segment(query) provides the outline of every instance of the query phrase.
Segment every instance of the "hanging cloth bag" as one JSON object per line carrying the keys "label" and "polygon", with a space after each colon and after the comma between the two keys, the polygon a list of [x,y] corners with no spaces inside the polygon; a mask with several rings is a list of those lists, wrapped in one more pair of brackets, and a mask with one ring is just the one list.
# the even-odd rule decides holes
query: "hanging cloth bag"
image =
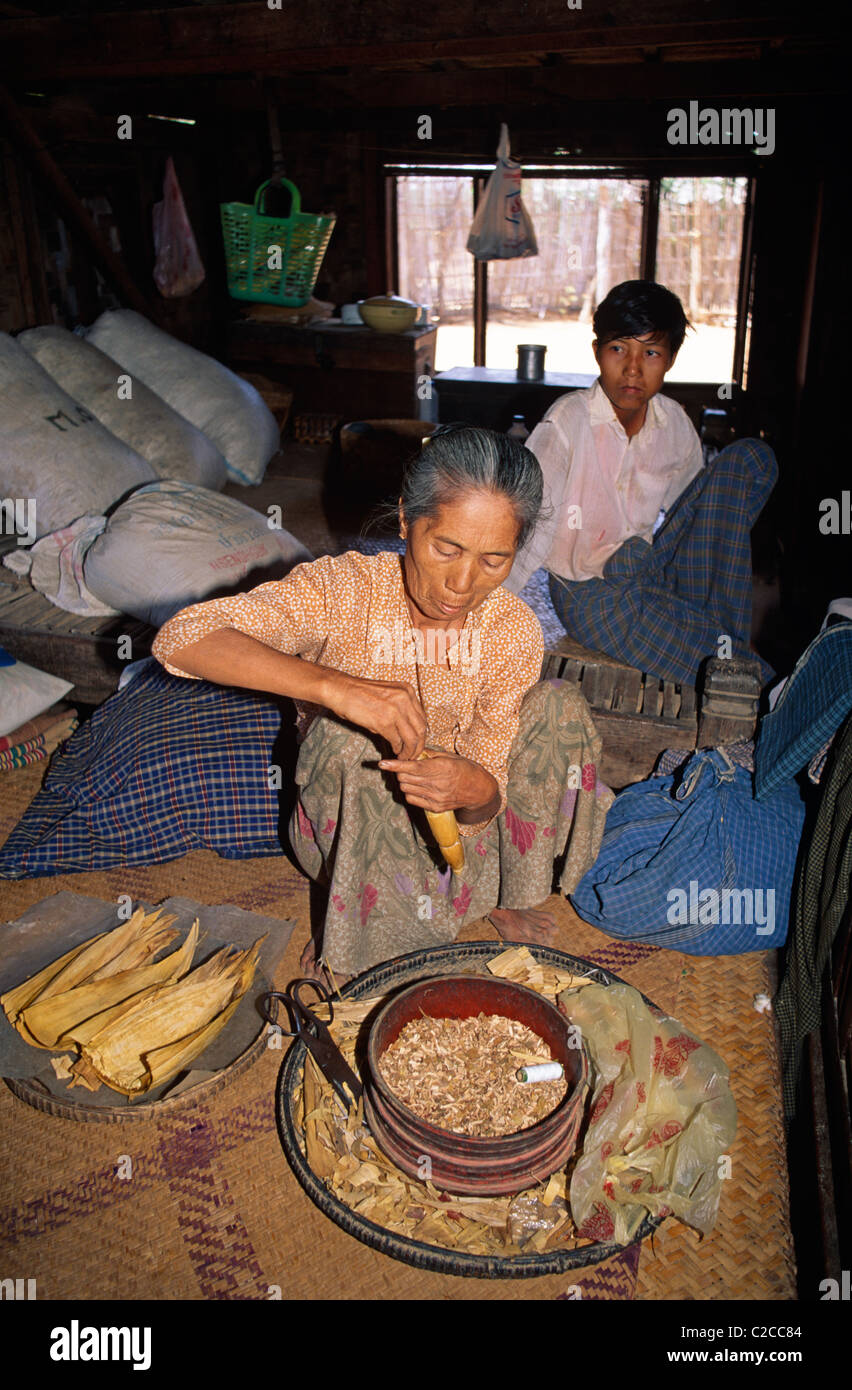
{"label": "hanging cloth bag", "polygon": [[535,256],[538,252],[536,237],[530,217],[523,205],[521,197],[521,165],[516,161],[511,159],[507,124],[502,123],[498,151],[498,163],[488,182],[484,195],[475,213],[466,247],[477,260],[485,261]]}
{"label": "hanging cloth bag", "polygon": [[782,946],[786,938],[794,870],[806,810],[797,783],[788,779],[760,803],[754,799],[751,774],[731,761],[724,749],[698,750],[674,775],[653,777],[622,790],[608,813],[599,856],[570,897],[577,915],[613,936],[697,955],[732,955]]}

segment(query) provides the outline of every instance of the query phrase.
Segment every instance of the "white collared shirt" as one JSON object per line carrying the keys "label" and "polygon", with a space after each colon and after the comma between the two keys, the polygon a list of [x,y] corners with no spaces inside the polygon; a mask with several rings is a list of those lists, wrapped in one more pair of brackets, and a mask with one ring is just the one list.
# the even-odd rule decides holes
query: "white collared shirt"
{"label": "white collared shirt", "polygon": [[518,594],[534,571],[542,566],[569,581],[601,577],[605,563],[627,538],[637,535],[650,542],[656,529],[661,510],[668,510],[704,465],[700,440],[685,411],[676,401],[658,394],[650,399],[642,429],[629,439],[598,379],[592,387],[559,397],[525,443],[538,459],[544,476],[544,502],[552,510],[518,555],[505,587]]}

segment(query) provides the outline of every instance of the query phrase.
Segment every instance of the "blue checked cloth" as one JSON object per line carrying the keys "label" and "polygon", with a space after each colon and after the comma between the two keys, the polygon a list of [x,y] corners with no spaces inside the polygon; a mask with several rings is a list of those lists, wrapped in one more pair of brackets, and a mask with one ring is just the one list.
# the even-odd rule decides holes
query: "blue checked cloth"
{"label": "blue checked cloth", "polygon": [[778,947],[786,940],[794,873],[805,811],[798,785],[788,781],[763,803],[754,802],[750,773],[732,763],[720,749],[696,751],[680,771],[667,777],[654,777],[621,791],[609,810],[599,856],[570,898],[578,915],[615,937],[638,940],[696,955],[729,955]]}
{"label": "blue checked cloth", "polygon": [[0,852],[0,877],[16,879],[170,861],[193,849],[207,848],[232,859],[282,854],[278,833],[279,801],[270,772],[285,707],[272,697],[173,676],[157,665],[144,671],[93,713],[55,757],[43,785]]}
{"label": "blue checked cloth", "polygon": [[820,632],[802,655],[782,691],[773,710],[762,718],[755,756],[755,783],[757,800],[763,801],[788,779],[796,775],[825,747],[852,709],[852,625],[851,621],[838,623]]}

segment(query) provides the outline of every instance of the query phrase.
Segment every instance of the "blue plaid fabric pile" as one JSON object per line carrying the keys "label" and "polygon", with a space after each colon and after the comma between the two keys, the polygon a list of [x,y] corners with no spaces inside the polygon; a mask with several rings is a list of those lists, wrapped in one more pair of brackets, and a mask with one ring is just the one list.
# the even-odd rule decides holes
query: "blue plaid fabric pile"
{"label": "blue plaid fabric pile", "polygon": [[795,865],[806,810],[796,783],[788,781],[763,802],[754,801],[751,775],[718,749],[696,751],[677,773],[635,784],[618,795],[608,815],[599,857],[570,897],[577,914],[615,937],[637,940],[697,955],[730,955],[778,947],[786,940]]}
{"label": "blue plaid fabric pile", "polygon": [[755,757],[755,782],[757,799],[762,801],[807,765],[834,735],[852,709],[852,622],[841,622],[820,632],[800,658],[772,710],[762,719]]}
{"label": "blue plaid fabric pile", "polygon": [[283,780],[270,774],[284,707],[272,697],[173,676],[158,665],[144,671],[97,710],[55,758],[42,787],[0,851],[0,877],[21,878],[166,862],[200,847],[234,859],[282,854],[278,833],[279,801],[275,788]]}

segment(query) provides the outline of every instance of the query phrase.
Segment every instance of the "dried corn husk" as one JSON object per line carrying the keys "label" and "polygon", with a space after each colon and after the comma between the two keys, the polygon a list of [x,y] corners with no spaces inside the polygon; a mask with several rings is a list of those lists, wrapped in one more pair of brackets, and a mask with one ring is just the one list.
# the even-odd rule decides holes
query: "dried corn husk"
{"label": "dried corn husk", "polygon": [[[95,980],[77,984],[61,993],[50,992],[51,986],[17,1016],[16,1028],[30,1041],[43,1048],[53,1049],[79,1024],[114,1007],[154,985],[164,985],[181,978],[189,969],[198,938],[199,925],[197,918],[182,946],[161,961],[103,976]],[[76,960],[68,969],[72,971],[78,965]],[[65,971],[66,978],[74,978]]]}
{"label": "dried corn husk", "polygon": [[251,979],[223,1011],[206,1025],[182,1040],[153,1050],[145,1054],[144,1059],[150,1075],[150,1082],[147,1089],[160,1085],[185,1068],[188,1063],[201,1054],[229,1022],[251,982]]}
{"label": "dried corn husk", "polygon": [[527,986],[548,997],[555,997],[566,989],[594,983],[593,979],[574,974],[537,961],[528,948],[523,946],[509,948],[486,964],[490,974]]}
{"label": "dried corn husk", "polygon": [[138,908],[126,922],[75,947],[0,997],[0,1002],[10,1022],[15,1024],[20,1013],[37,999],[46,999],[74,988],[78,984],[132,967],[164,947],[177,934],[167,930],[175,917],[163,918],[160,909],[148,915]]}
{"label": "dried corn husk", "polygon": [[[50,1050],[58,1046],[78,1049],[77,1058],[52,1059],[57,1077],[94,1091],[104,1082],[132,1098],[176,1075],[216,1037],[227,1024],[254,977],[261,941],[241,953],[224,947],[188,977],[200,930],[196,919],[183,944],[158,962],[153,959],[180,934],[171,927],[176,918],[138,908],[128,921],[77,946],[2,996],[1,1003],[10,1020],[27,1043]],[[96,1068],[94,1056],[85,1050],[96,1045],[98,1060],[112,1058],[114,1048],[123,1080],[117,1085],[106,1067]],[[184,981],[189,987],[176,995],[169,992]]]}
{"label": "dried corn husk", "polygon": [[[63,970],[65,966],[76,958],[94,942],[90,941],[82,943],[55,961],[46,966],[34,976],[30,977],[0,997],[0,1002],[10,1023],[15,1024],[21,1012],[27,1005],[40,996],[48,984]],[[96,937],[93,941],[103,940],[104,933]]]}
{"label": "dried corn husk", "polygon": [[94,1073],[114,1089],[130,1097],[141,1094],[179,1072],[228,1021],[219,1017],[231,1013],[252,983],[262,939],[246,950],[232,953],[227,946],[178,982],[165,985],[148,997],[138,1001],[94,1035],[81,1048],[81,1058]]}
{"label": "dried corn husk", "polygon": [[64,1047],[74,1044],[79,1049],[97,1033],[119,1018],[137,1003],[155,993],[162,986],[154,985],[123,1000],[119,1003],[73,1025],[59,1040],[58,1045]]}
{"label": "dried corn husk", "polygon": [[[144,960],[154,951],[161,949],[176,934],[163,931],[175,920],[173,916],[163,920],[161,910],[148,915],[140,908],[124,923],[81,944],[5,995],[0,1001],[12,1024],[28,1005],[65,993],[88,981],[105,978]],[[121,957],[131,947],[129,957]]]}

